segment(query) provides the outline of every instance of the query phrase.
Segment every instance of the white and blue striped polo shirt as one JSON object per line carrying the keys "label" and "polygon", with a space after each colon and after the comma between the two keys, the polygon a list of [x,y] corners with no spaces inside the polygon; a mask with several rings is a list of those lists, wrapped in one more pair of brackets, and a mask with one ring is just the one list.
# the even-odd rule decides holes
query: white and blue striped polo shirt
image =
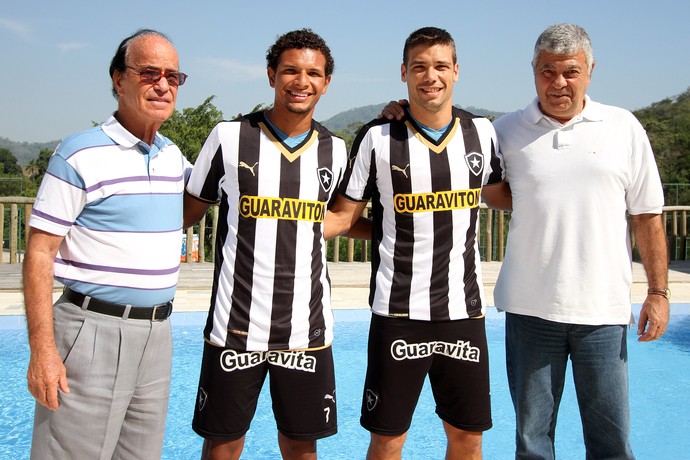
{"label": "white and blue striped polo shirt", "polygon": [[126,130],[112,115],[103,125],[68,137],[62,141],[51,158],[48,169],[38,192],[29,226],[64,237],[55,260],[54,278],[72,289],[105,301],[149,307],[173,299],[179,271],[182,221],[182,200],[185,183],[192,166],[171,141],[157,133],[152,146],[147,145]]}

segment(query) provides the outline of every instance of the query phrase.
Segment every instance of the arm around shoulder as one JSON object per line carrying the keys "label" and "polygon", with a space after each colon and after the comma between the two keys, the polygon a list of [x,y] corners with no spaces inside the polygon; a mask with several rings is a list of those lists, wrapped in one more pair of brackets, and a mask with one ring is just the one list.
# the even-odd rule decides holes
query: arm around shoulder
{"label": "arm around shoulder", "polygon": [[496,184],[486,185],[482,188],[482,200],[491,208],[499,210],[512,211],[512,197],[510,187],[507,181],[504,180]]}
{"label": "arm around shoulder", "polygon": [[199,199],[185,190],[183,206],[183,228],[185,229],[190,227],[200,221],[212,203]]}
{"label": "arm around shoulder", "polygon": [[326,214],[324,224],[324,238],[329,239],[347,232],[347,236],[360,239],[371,239],[371,223],[368,219],[361,217],[363,211],[366,206],[366,202],[351,201],[339,194],[335,201]]}

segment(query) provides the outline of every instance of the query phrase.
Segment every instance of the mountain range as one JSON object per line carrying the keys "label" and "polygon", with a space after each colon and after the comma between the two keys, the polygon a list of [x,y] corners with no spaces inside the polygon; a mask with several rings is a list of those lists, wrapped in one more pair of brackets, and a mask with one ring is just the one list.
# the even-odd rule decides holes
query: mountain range
{"label": "mountain range", "polygon": [[32,160],[38,157],[41,150],[45,148],[52,150],[54,150],[60,140],[45,142],[17,142],[4,137],[0,137],[0,149],[5,148],[9,150],[17,159],[17,163],[22,166],[26,166]]}
{"label": "mountain range", "polygon": [[[351,109],[337,114],[330,118],[320,122],[326,127],[333,132],[342,130],[353,124],[358,124],[367,123],[378,116],[387,103],[380,103]],[[503,112],[497,112],[470,106],[461,108],[474,114],[491,118],[497,118],[504,114]]]}
{"label": "mountain range", "polygon": [[[350,109],[339,113],[328,119],[320,122],[330,130],[334,132],[342,130],[353,124],[363,124],[368,122],[376,117],[387,103],[381,103]],[[5,148],[11,151],[16,158],[19,165],[26,166],[32,160],[38,157],[41,150],[45,148],[54,150],[60,140],[39,143],[23,142],[16,142],[4,137],[0,137],[0,148]],[[504,114],[501,112],[496,112],[474,107],[464,107],[463,109],[478,115],[490,117],[498,117]]]}

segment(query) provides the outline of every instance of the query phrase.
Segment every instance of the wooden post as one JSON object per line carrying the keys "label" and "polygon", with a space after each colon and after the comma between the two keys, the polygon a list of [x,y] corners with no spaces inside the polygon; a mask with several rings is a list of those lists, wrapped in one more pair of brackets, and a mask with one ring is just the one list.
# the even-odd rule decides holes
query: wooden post
{"label": "wooden post", "polygon": [[205,213],[199,223],[199,234],[198,257],[198,263],[205,263],[205,249],[204,245],[205,237],[205,230],[206,216]]}
{"label": "wooden post", "polygon": [[215,253],[217,233],[218,224],[219,216],[219,206],[212,206],[213,224],[212,242],[211,257],[211,262],[215,262]]}
{"label": "wooden post", "polygon": [[29,231],[30,228],[29,223],[32,211],[33,205],[30,203],[24,205],[24,223],[25,239],[25,243],[28,243]]}
{"label": "wooden post", "polygon": [[498,249],[497,260],[501,262],[504,260],[505,252],[505,229],[504,231],[505,223],[505,211],[496,211],[498,215]]}
{"label": "wooden post", "polygon": [[336,236],[331,240],[333,245],[333,258],[332,262],[335,263],[339,263],[339,254],[340,240],[340,236]]}
{"label": "wooden post", "polygon": [[348,237],[347,242],[347,261],[349,262],[353,262],[354,260],[354,239]]}
{"label": "wooden post", "polygon": [[10,228],[10,263],[17,263],[18,230],[18,207],[16,203],[11,203]]}
{"label": "wooden post", "polygon": [[486,261],[493,261],[492,235],[493,215],[493,210],[487,207],[485,214],[486,217],[485,222],[486,242],[485,243],[485,253]]}
{"label": "wooden post", "polygon": [[186,263],[190,264],[194,262],[192,257],[193,247],[193,226],[187,229],[186,234],[186,254],[185,252],[186,259]]}
{"label": "wooden post", "polygon": [[0,264],[4,263],[4,220],[5,208],[4,204],[0,204],[0,242],[2,246],[2,253],[0,259]]}
{"label": "wooden post", "polygon": [[673,246],[674,246],[671,250],[674,260],[682,260],[682,256],[680,252],[681,251],[682,243],[679,236],[678,231],[678,211],[672,211],[672,224]]}
{"label": "wooden post", "polygon": [[681,234],[682,242],[681,240],[682,254],[682,259],[684,260],[686,259],[685,255],[687,251],[687,211],[683,210],[681,213]]}

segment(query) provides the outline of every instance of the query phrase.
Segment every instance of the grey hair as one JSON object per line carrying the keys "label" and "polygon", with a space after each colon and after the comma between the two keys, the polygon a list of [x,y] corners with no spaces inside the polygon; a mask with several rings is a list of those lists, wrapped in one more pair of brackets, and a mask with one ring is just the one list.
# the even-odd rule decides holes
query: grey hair
{"label": "grey hair", "polygon": [[[124,72],[126,69],[126,59],[129,55],[130,45],[138,38],[144,36],[157,36],[171,43],[170,39],[164,33],[151,29],[141,29],[130,36],[123,39],[118,47],[109,67],[109,72],[111,80],[115,72]],[[118,93],[113,84],[112,89],[112,93],[116,100],[118,98]]]}
{"label": "grey hair", "polygon": [[543,51],[555,54],[576,54],[581,51],[585,53],[585,59],[588,71],[591,72],[593,63],[593,51],[590,38],[586,31],[580,26],[573,24],[557,24],[549,27],[542,32],[536,41],[532,63],[533,69],[536,69],[539,54]]}

